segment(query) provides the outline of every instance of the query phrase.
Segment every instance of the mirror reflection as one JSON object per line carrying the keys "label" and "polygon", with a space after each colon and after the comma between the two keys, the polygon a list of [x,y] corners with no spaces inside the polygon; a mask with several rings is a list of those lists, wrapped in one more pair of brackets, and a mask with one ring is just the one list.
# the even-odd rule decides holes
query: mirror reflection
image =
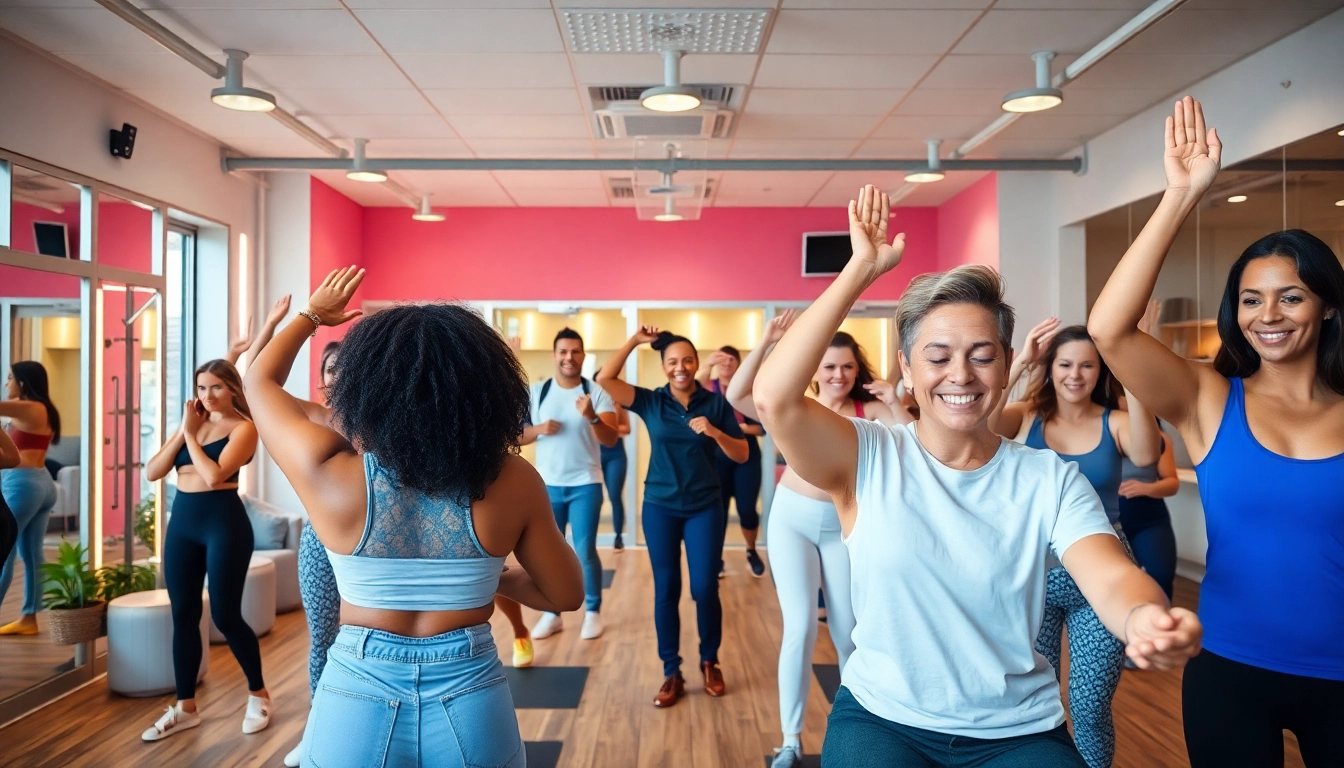
{"label": "mirror reflection", "polygon": [[81,190],[79,186],[28,168],[12,165],[12,186],[10,248],[20,252],[64,258],[79,258],[81,238]]}

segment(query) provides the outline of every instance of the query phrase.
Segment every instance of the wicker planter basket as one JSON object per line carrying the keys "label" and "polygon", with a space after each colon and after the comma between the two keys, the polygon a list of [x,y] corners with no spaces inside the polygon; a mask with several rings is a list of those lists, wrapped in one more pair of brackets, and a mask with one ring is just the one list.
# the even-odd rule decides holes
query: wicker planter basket
{"label": "wicker planter basket", "polygon": [[84,608],[72,609],[51,609],[46,612],[53,642],[59,645],[71,645],[93,641],[99,636],[102,629],[106,606],[102,601],[88,603]]}

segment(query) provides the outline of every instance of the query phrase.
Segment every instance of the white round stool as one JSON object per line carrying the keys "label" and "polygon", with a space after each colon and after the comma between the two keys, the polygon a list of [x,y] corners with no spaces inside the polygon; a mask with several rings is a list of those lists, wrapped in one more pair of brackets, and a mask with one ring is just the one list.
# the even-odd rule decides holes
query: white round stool
{"label": "white round stool", "polygon": [[[268,558],[254,555],[251,559],[242,598],[242,615],[256,636],[260,637],[268,633],[274,627],[276,616],[276,571],[274,562]],[[210,643],[223,643],[227,640],[212,621],[210,628]]]}
{"label": "white round stool", "polygon": [[[175,690],[172,643],[173,625],[170,603],[166,589],[127,594],[112,601],[107,607],[107,683],[110,690],[126,696],[141,697],[161,695]],[[203,595],[203,609],[199,628],[202,647],[202,656],[197,678],[198,683],[204,678],[209,666],[208,627],[210,607],[208,595]]]}

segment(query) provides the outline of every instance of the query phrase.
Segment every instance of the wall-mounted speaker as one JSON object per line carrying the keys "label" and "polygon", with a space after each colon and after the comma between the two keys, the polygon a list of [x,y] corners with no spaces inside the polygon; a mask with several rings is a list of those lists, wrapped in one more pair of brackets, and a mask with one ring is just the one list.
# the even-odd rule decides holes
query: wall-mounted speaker
{"label": "wall-mounted speaker", "polygon": [[113,156],[125,159],[131,159],[134,148],[137,128],[127,122],[120,130],[110,129],[110,151]]}

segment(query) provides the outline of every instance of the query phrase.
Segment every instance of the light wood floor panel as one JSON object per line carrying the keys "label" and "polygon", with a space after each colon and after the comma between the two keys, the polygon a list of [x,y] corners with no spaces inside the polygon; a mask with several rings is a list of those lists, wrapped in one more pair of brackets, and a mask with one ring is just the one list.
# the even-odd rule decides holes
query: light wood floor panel
{"label": "light wood floor panel", "polygon": [[[560,768],[757,768],[780,740],[776,678],[781,619],[771,580],[750,578],[739,549],[728,551],[729,578],[720,582],[724,611],[724,639],[720,653],[729,695],[714,701],[696,684],[697,634],[688,578],[684,578],[681,644],[689,696],[671,710],[659,711],[650,704],[661,680],[652,616],[652,578],[647,556],[638,549],[618,554],[602,551],[605,566],[618,569],[612,588],[605,592],[602,614],[607,633],[595,642],[579,639],[580,614],[567,614],[565,631],[536,644],[536,665],[590,667],[583,698],[577,710],[518,710],[519,724],[525,741],[565,741]],[[138,737],[170,703],[171,696],[131,700],[109,693],[101,680],[0,731],[6,766],[210,766],[275,766],[299,740],[307,710],[307,629],[302,612],[279,616],[275,629],[261,641],[267,681],[278,708],[270,729],[247,737],[240,732],[246,682],[226,646],[211,646],[211,670],[199,693],[205,720],[201,727],[155,744],[143,744]],[[1118,745],[1115,768],[1146,768],[1187,765],[1180,722],[1180,673],[1125,672],[1114,704]],[[820,751],[829,707],[811,675],[811,693],[805,717],[804,749],[811,754]],[[504,664],[510,663],[512,634],[502,615],[492,620]],[[815,662],[834,663],[837,659],[824,627],[820,630]],[[1181,580],[1176,603],[1193,607],[1198,586]],[[1301,767],[1295,743],[1289,738],[1287,767]],[[538,614],[524,610],[529,625]]]}

